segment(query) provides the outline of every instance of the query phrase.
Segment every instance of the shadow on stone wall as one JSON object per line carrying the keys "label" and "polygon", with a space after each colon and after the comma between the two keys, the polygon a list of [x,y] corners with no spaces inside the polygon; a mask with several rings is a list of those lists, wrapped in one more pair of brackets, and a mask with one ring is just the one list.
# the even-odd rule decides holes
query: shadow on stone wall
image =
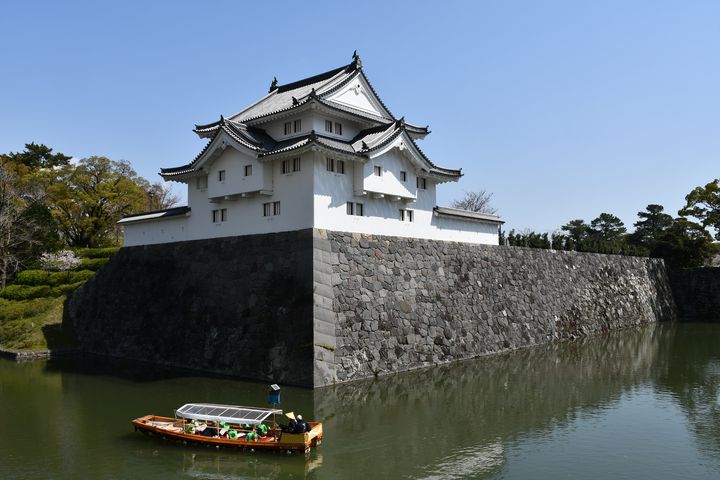
{"label": "shadow on stone wall", "polygon": [[720,321],[720,267],[705,267],[703,268],[680,269],[672,271],[670,275],[674,297],[678,307],[680,319],[684,321],[703,321],[716,322]]}
{"label": "shadow on stone wall", "polygon": [[312,231],[269,234],[124,248],[94,277],[72,295],[66,303],[64,324],[74,330],[83,351],[146,361],[159,365],[177,366],[265,381],[274,381],[293,385],[312,386],[312,308]]}

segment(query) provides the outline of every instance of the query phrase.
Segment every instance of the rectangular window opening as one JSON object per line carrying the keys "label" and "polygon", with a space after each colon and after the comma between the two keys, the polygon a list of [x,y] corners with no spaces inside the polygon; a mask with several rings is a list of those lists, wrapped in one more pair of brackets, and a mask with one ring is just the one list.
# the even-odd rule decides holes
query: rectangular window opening
{"label": "rectangular window opening", "polygon": [[341,174],[345,174],[344,161],[341,160],[337,160],[336,165],[336,172]]}
{"label": "rectangular window opening", "polygon": [[354,215],[354,206],[353,202],[346,202],[346,211],[347,215]]}
{"label": "rectangular window opening", "polygon": [[333,172],[335,169],[335,163],[334,159],[330,158],[327,158],[326,161],[326,167],[327,171]]}
{"label": "rectangular window opening", "polygon": [[335,133],[338,135],[342,135],[342,125],[341,123],[335,122]]}
{"label": "rectangular window opening", "polygon": [[227,221],[227,210],[228,209],[224,208],[220,210],[220,221],[223,222]]}
{"label": "rectangular window opening", "polygon": [[301,158],[294,158],[293,161],[293,171],[295,172],[300,171],[301,167]]}
{"label": "rectangular window opening", "polygon": [[400,171],[400,179],[402,182],[406,182],[407,180],[407,172],[403,171]]}
{"label": "rectangular window opening", "polygon": [[418,189],[426,189],[426,178],[417,177],[416,181],[416,185]]}
{"label": "rectangular window opening", "polygon": [[326,120],[325,123],[325,131],[331,133],[333,132],[333,122],[329,120]]}
{"label": "rectangular window opening", "polygon": [[224,170],[219,170],[218,173],[218,181],[220,182],[224,182],[226,178],[226,171]]}
{"label": "rectangular window opening", "polygon": [[252,176],[252,165],[246,165],[244,168],[244,176]]}
{"label": "rectangular window opening", "polygon": [[355,206],[355,215],[360,216],[364,216],[364,207],[363,203],[356,203]]}
{"label": "rectangular window opening", "polygon": [[275,201],[277,202],[273,202],[273,215],[280,215],[280,201]]}
{"label": "rectangular window opening", "polygon": [[290,172],[290,160],[283,160],[281,166],[282,164],[282,173],[285,174]]}
{"label": "rectangular window opening", "polygon": [[374,166],[374,175],[377,176],[382,176],[382,166]]}
{"label": "rectangular window opening", "polygon": [[301,119],[299,119],[294,121],[294,132],[296,133],[301,132],[302,128],[301,127]]}
{"label": "rectangular window opening", "polygon": [[289,135],[291,132],[291,122],[285,122],[284,125],[284,135]]}

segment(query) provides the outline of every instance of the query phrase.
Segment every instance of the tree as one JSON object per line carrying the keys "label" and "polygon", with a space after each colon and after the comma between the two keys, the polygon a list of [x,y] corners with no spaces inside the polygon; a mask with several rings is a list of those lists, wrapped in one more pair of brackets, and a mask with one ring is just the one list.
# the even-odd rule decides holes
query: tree
{"label": "tree", "polygon": [[656,204],[651,204],[646,207],[646,212],[638,212],[639,221],[633,224],[636,229],[633,235],[634,240],[639,244],[650,247],[654,242],[666,230],[672,226],[674,220],[672,216],[663,212],[664,206]]}
{"label": "tree", "polygon": [[576,245],[583,242],[588,236],[590,231],[590,226],[581,219],[575,219],[560,227],[562,231],[567,231],[574,244]]}
{"label": "tree", "polygon": [[653,255],[664,259],[669,266],[674,268],[695,267],[701,266],[716,252],[712,242],[712,237],[702,226],[683,217],[674,219],[671,226],[662,233],[656,241],[653,251]]}
{"label": "tree", "polygon": [[623,222],[616,216],[608,213],[601,213],[597,218],[591,221],[590,228],[592,234],[601,240],[607,242],[614,242],[620,239],[623,234],[627,232]]}
{"label": "tree", "polygon": [[119,230],[116,223],[123,215],[143,211],[148,201],[148,194],[143,188],[148,182],[138,176],[128,162],[111,160],[107,158],[94,156],[80,161],[77,165],[65,165],[55,172],[57,181],[48,186],[47,203],[65,242],[72,247],[94,247],[115,244],[119,241]]}
{"label": "tree", "polygon": [[697,187],[690,192],[686,197],[686,206],[681,209],[678,213],[683,217],[693,217],[698,219],[705,228],[709,227],[715,229],[715,239],[720,241],[720,179],[716,179],[702,187]]}
{"label": "tree", "polygon": [[487,192],[483,188],[483,190],[469,192],[465,192],[465,196],[461,199],[452,201],[451,206],[454,208],[475,212],[489,214],[496,214],[497,210],[489,204],[493,196],[493,193]]}
{"label": "tree", "polygon": [[33,245],[40,243],[35,234],[41,229],[30,214],[28,216],[28,194],[21,189],[21,184],[17,175],[13,172],[8,163],[0,162],[0,290],[5,287],[8,281],[14,274],[28,259],[28,254],[32,249]]}
{"label": "tree", "polygon": [[178,204],[180,200],[179,196],[173,192],[172,188],[160,182],[157,182],[150,185],[146,188],[147,202],[145,209],[148,211],[161,210],[172,207]]}
{"label": "tree", "polygon": [[61,153],[52,154],[53,149],[48,147],[43,144],[37,144],[33,143],[25,144],[25,152],[13,152],[2,155],[5,161],[9,161],[21,165],[23,165],[33,170],[40,168],[52,168],[67,165],[72,158]]}

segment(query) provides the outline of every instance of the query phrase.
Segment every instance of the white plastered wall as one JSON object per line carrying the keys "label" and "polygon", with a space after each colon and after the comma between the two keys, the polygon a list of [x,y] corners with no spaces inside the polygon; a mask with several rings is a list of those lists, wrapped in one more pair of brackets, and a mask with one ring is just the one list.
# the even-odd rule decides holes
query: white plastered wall
{"label": "white plastered wall", "polygon": [[[301,167],[300,171],[283,174],[281,161],[277,160],[261,164],[272,178],[272,195],[253,194],[247,198],[219,199],[212,204],[208,198],[208,189],[198,189],[194,178],[188,183],[188,201],[191,211],[187,216],[177,220],[163,219],[133,223],[123,225],[125,233],[125,246],[241,235],[279,232],[313,228],[313,167],[312,156],[301,156]],[[280,201],[281,215],[263,216],[263,203]],[[212,210],[227,209],[227,221],[212,223]],[[170,230],[166,226],[170,221],[181,229],[185,236],[181,239],[179,234],[169,235]],[[217,161],[217,165],[223,165],[226,160],[225,156],[234,157],[233,149],[229,147]],[[227,173],[226,182],[231,183],[241,181]],[[209,176],[213,175],[212,165]]]}
{"label": "white plastered wall", "polygon": [[[436,216],[433,210],[436,204],[436,184],[431,179],[427,179],[427,189],[418,189],[415,202],[396,201],[389,195],[379,199],[372,195],[355,195],[353,174],[358,171],[364,172],[367,168],[355,169],[347,167],[351,162],[346,163],[345,175],[327,171],[324,154],[316,153],[315,163],[314,194],[314,228],[342,231],[405,237],[411,237],[482,244],[498,244],[497,225],[475,221]],[[408,168],[408,186],[415,187],[415,178],[410,179],[411,164],[399,155],[391,154],[386,159],[392,171],[402,168]],[[363,203],[363,216],[348,215],[346,202]],[[413,210],[413,222],[400,220],[400,209]],[[375,163],[384,165],[384,155],[375,159]],[[388,185],[393,185],[394,179]]]}

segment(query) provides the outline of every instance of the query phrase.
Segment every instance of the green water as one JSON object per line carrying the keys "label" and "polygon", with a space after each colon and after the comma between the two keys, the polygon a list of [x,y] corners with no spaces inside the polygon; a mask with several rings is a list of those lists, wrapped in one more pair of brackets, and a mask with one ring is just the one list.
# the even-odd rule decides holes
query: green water
{"label": "green water", "polygon": [[0,360],[0,479],[52,478],[145,479],[184,478],[217,479],[271,478],[452,479],[458,478],[559,479],[567,478],[688,479],[720,478],[720,324],[680,324],[619,332],[585,341],[535,348],[509,354],[314,391],[284,387],[282,407],[324,421],[325,442],[309,456],[235,452],[179,446],[133,432],[129,419],[149,413],[172,415],[172,409],[186,402],[204,402],[264,405],[266,385],[223,379],[195,377],[172,371],[151,371],[146,367],[89,358],[21,364]]}

